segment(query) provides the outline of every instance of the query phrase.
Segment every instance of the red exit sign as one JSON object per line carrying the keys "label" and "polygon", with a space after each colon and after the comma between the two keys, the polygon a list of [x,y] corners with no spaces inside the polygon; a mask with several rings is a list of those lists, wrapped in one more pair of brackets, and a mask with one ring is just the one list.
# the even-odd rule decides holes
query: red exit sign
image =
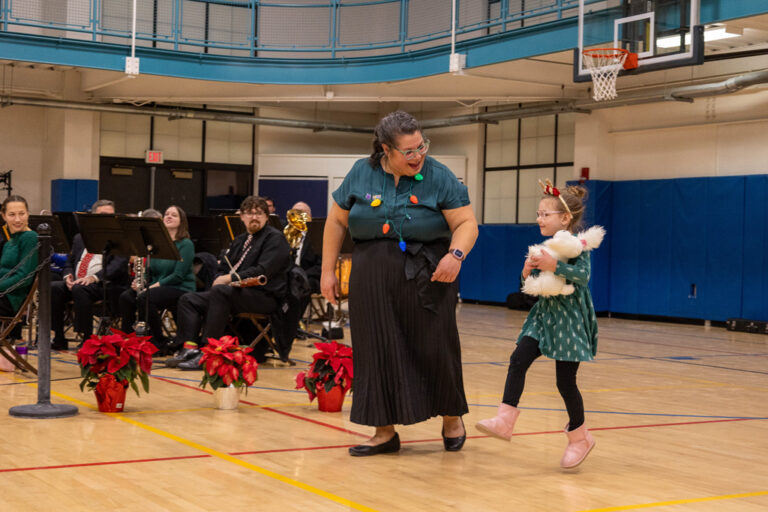
{"label": "red exit sign", "polygon": [[161,151],[150,150],[146,150],[145,155],[145,162],[151,164],[164,164],[163,156],[163,152]]}

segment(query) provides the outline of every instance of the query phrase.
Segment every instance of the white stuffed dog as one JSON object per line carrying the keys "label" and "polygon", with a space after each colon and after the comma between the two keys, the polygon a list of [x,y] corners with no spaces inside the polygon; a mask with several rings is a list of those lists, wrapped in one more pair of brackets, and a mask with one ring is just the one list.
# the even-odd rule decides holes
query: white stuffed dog
{"label": "white stuffed dog", "polygon": [[[594,226],[575,236],[566,230],[559,231],[551,238],[540,244],[530,246],[526,257],[539,256],[543,250],[556,259],[564,262],[579,255],[584,251],[589,251],[600,246],[606,231],[600,226]],[[522,291],[528,295],[542,296],[571,295],[575,290],[574,286],[566,283],[565,278],[556,275],[550,271],[541,271],[538,276],[531,275],[525,279]]]}

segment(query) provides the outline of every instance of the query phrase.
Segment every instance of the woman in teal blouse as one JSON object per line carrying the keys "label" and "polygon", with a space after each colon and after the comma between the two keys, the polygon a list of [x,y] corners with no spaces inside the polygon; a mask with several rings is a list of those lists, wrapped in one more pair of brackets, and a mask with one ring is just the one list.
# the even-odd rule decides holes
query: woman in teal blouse
{"label": "woman in teal blouse", "polygon": [[14,316],[27,296],[35,278],[34,271],[38,264],[37,233],[29,228],[28,223],[29,214],[27,202],[23,197],[16,195],[10,195],[2,204],[2,216],[7,226],[10,239],[3,245],[0,263],[0,316]]}
{"label": "woman in teal blouse", "polygon": [[[140,320],[144,320],[145,311],[149,311],[146,321],[149,326],[152,337],[151,341],[165,354],[169,353],[172,349],[167,338],[162,333],[161,311],[168,309],[175,313],[176,305],[181,296],[196,289],[193,267],[194,253],[194,245],[189,236],[187,216],[181,207],[172,205],[165,211],[163,222],[181,257],[180,261],[152,258],[147,269],[146,289],[137,295],[137,289],[140,285],[135,280],[130,290],[126,290],[120,297],[121,327],[124,332],[131,332],[137,310]],[[148,310],[146,304],[147,296],[149,296]]]}
{"label": "woman in teal blouse", "polygon": [[458,451],[467,437],[461,417],[468,411],[463,385],[460,345],[455,315],[458,287],[456,280],[464,257],[472,248],[477,236],[477,224],[469,202],[467,190],[449,169],[426,154],[430,143],[424,136],[417,120],[407,113],[399,111],[385,116],[376,128],[372,157],[356,162],[342,184],[333,194],[334,201],[327,219],[324,234],[321,291],[328,300],[335,303],[337,280],[334,269],[347,226],[355,242],[350,280],[349,303],[355,377],[351,421],[376,427],[374,436],[362,444],[349,449],[352,456],[364,456],[398,451],[401,445],[394,425],[417,423],[435,416],[443,416],[442,435],[446,451]]}

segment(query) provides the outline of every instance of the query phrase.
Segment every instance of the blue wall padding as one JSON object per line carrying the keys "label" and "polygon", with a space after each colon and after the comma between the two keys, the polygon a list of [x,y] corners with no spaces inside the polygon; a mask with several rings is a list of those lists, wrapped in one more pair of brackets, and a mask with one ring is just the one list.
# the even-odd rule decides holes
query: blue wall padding
{"label": "blue wall padding", "polygon": [[[585,225],[602,224],[608,233],[603,245],[592,254],[591,287],[596,310],[619,313],[716,320],[723,321],[729,318],[745,318],[768,322],[768,175],[609,182],[595,180],[585,182],[589,192]],[[478,243],[465,264],[461,276],[461,294],[463,298],[502,303],[507,294],[518,290],[518,277],[527,245],[542,241],[536,225],[490,225],[481,227]],[[514,268],[498,270],[508,252],[518,251]]]}
{"label": "blue wall padding", "polygon": [[591,261],[590,287],[596,311],[608,311],[610,306],[610,286],[612,219],[612,182],[597,180],[586,181],[583,185],[588,191],[583,222],[585,228],[595,225],[603,226],[606,230],[606,236],[600,247],[592,252]]}
{"label": "blue wall padding", "polygon": [[528,246],[543,241],[537,225],[522,225],[481,225],[478,240],[472,251],[462,265],[460,276],[460,294],[463,299],[505,303],[508,294],[519,291],[519,280]]}
{"label": "blue wall padding", "polygon": [[328,180],[306,179],[258,179],[258,196],[267,196],[274,200],[276,207],[276,213],[281,219],[285,219],[286,212],[297,202],[302,201],[307,203],[310,207],[314,216],[320,218],[326,216],[328,205]]}
{"label": "blue wall padding", "polygon": [[718,271],[727,275],[731,274],[733,267],[741,262],[743,270],[742,301],[742,312],[741,317],[755,320],[768,321],[768,175],[758,175],[745,177],[744,226],[744,240],[743,251],[730,253],[729,263]]}
{"label": "blue wall padding", "polygon": [[51,181],[51,207],[52,211],[60,211],[64,212],[79,211],[83,212],[89,210],[94,202],[98,199],[98,180],[84,179],[55,179]]}

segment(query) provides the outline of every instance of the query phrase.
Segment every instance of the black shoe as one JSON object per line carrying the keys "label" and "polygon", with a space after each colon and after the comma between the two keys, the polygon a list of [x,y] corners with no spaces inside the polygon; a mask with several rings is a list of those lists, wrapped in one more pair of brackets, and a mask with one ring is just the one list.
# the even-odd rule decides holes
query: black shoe
{"label": "black shoe", "polygon": [[460,416],[461,423],[464,430],[464,434],[458,437],[449,438],[444,436],[444,428],[441,434],[443,439],[444,447],[446,451],[458,451],[462,448],[465,443],[466,439],[466,429],[463,420]]}
{"label": "black shoe", "polygon": [[186,361],[182,362],[178,364],[177,368],[186,371],[199,370],[203,369],[200,361],[202,357],[202,353],[198,351],[198,354],[192,358]]}
{"label": "black shoe", "polygon": [[68,350],[68,342],[66,338],[54,338],[52,342],[51,343],[51,350]]}
{"label": "black shoe", "polygon": [[165,362],[166,367],[174,368],[179,366],[180,363],[185,362],[195,357],[200,354],[200,350],[196,349],[182,348],[182,350],[175,356],[169,359]]}
{"label": "black shoe", "polygon": [[396,433],[390,440],[380,444],[371,446],[369,445],[359,445],[349,448],[349,454],[353,456],[370,456],[379,454],[399,452],[400,446],[399,434]]}

